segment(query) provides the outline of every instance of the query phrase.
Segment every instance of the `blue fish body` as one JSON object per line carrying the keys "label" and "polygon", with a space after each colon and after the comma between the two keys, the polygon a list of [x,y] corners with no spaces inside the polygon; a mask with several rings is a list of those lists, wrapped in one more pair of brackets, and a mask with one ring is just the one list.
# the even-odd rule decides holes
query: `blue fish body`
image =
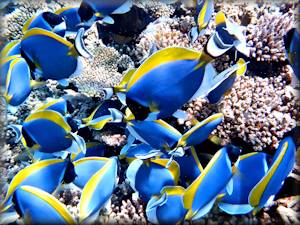
{"label": "blue fish body", "polygon": [[211,104],[214,104],[218,102],[221,98],[233,85],[235,81],[236,77],[237,76],[230,76],[225,80],[216,88],[207,95],[207,98]]}
{"label": "blue fish body", "polygon": [[222,122],[224,117],[222,113],[216,113],[202,121],[198,123],[183,135],[178,142],[178,146],[193,146],[201,143],[206,140],[214,129]]}
{"label": "blue fish body", "polygon": [[300,65],[299,66],[300,56],[300,36],[299,31],[295,28],[294,28],[289,31],[288,32],[284,38],[286,53],[288,59],[298,80],[300,80],[300,73],[299,69]]}
{"label": "blue fish body", "polygon": [[[185,218],[188,220],[196,220],[207,214],[212,207],[216,199],[220,193],[226,186],[230,180],[232,176],[231,164],[230,160],[228,156],[226,146],[216,153],[209,163],[201,173],[199,177],[187,188],[183,198],[185,208],[189,210]],[[206,190],[210,190],[209,192]],[[218,180],[218,182],[215,181]]]}
{"label": "blue fish body", "polygon": [[80,152],[76,154],[77,153],[72,154],[72,158],[74,162],[75,161],[78,160],[84,157],[103,157],[106,150],[107,150],[106,146],[100,143],[96,142],[87,142],[86,145],[86,153],[83,153],[81,150]]}
{"label": "blue fish body", "polygon": [[69,78],[77,74],[81,71],[81,63],[77,53],[73,45],[69,42],[58,35],[43,29],[37,28],[33,28],[27,32],[23,37],[21,43],[21,47],[22,51],[30,61],[34,64],[38,71],[40,71],[42,78],[45,79],[61,80]]}
{"label": "blue fish body", "polygon": [[156,52],[147,59],[143,63],[133,74],[127,85],[126,101],[128,106],[134,115],[138,114],[130,106],[130,100],[149,109],[150,112],[157,114],[156,119],[162,118],[170,116],[189,100],[196,92],[201,84],[205,70],[205,65],[213,59],[206,55],[205,53],[197,52],[188,49],[177,47],[171,47]]}
{"label": "blue fish body", "polygon": [[66,7],[59,9],[54,13],[63,17],[66,23],[66,30],[72,32],[76,32],[82,27],[84,27],[86,29],[90,28],[84,24],[82,24],[82,20],[78,12],[79,8],[80,7],[74,6],[75,7],[70,6],[72,7]]}
{"label": "blue fish body", "polygon": [[65,115],[67,112],[67,103],[65,99],[62,98],[58,99],[52,100],[48,102],[41,107],[36,110],[36,111],[51,110],[55,111],[61,114],[61,115]]}
{"label": "blue fish body", "polygon": [[75,221],[67,209],[66,206],[59,202],[55,197],[44,191],[38,188],[30,186],[24,186],[26,185],[20,187],[15,191],[14,196],[14,200],[17,210],[20,214],[23,219],[25,224],[44,224],[46,220],[47,223],[56,224],[67,224],[71,225],[71,224],[75,225],[76,223]]}
{"label": "blue fish body", "polygon": [[153,147],[150,146],[146,144],[138,144],[138,145],[130,147],[125,153],[120,153],[120,155],[125,155],[127,160],[127,161],[131,162],[137,158],[142,159],[152,158],[153,157],[160,153],[160,151],[158,150],[154,150]]}
{"label": "blue fish body", "polygon": [[83,0],[82,2],[89,5],[94,11],[95,13],[99,13],[101,15],[97,16],[102,18],[111,14],[115,11],[121,6],[128,1],[126,0],[106,0],[102,1],[92,0]]}
{"label": "blue fish body", "polygon": [[11,41],[5,45],[1,51],[1,58],[8,57],[8,56],[19,55],[21,54],[21,50],[20,41],[18,40],[14,40],[16,41]]}
{"label": "blue fish body", "polygon": [[82,158],[74,162],[74,166],[76,175],[77,175],[73,182],[75,185],[81,188],[84,188],[85,185],[95,173],[99,171],[108,161],[108,159],[107,158],[97,157],[84,157],[86,158]]}
{"label": "blue fish body", "polygon": [[7,205],[11,203],[11,199],[14,192],[17,188],[23,185],[28,185],[36,187],[41,189],[49,193],[51,193],[60,185],[63,180],[65,173],[69,163],[71,163],[66,160],[60,159],[48,159],[50,160],[45,160],[37,162],[19,171],[13,179],[10,184],[4,200],[1,205]]}
{"label": "blue fish body", "polygon": [[117,174],[118,166],[117,160],[114,156],[114,158],[110,158],[102,168],[92,176],[86,184],[82,192],[82,193],[79,205],[79,219],[80,223],[91,220],[95,216],[97,216],[99,211],[110,198],[116,185]]}
{"label": "blue fish body", "polygon": [[129,166],[126,172],[126,175],[130,182],[131,187],[138,192],[140,196],[144,201],[148,201],[152,195],[156,195],[160,193],[161,189],[165,186],[171,186],[175,185],[178,181],[179,177],[179,168],[178,164],[174,161],[171,162],[170,166],[166,169],[167,162],[168,164],[169,159],[152,159],[148,162],[142,162],[144,161],[136,158]]}
{"label": "blue fish body", "polygon": [[265,153],[248,153],[250,154],[243,155],[239,158],[235,165],[238,170],[238,173],[234,174],[232,179],[233,185],[232,193],[226,193],[225,195],[218,204],[221,209],[227,213],[234,215],[239,214],[244,214],[248,213],[254,209],[248,202],[249,193],[252,189],[262,178],[266,174],[268,167]]}
{"label": "blue fish body", "polygon": [[71,131],[71,127],[67,124],[64,118],[58,113],[54,111],[48,110],[43,111],[38,111],[32,114],[24,120],[23,129],[26,133],[34,142],[40,146],[40,151],[42,152],[51,153],[60,151],[64,150],[68,148],[72,145],[72,138],[68,137]]}
{"label": "blue fish body", "polygon": [[179,186],[173,186],[163,188],[159,196],[153,196],[149,201],[147,205],[146,212],[147,217],[150,222],[154,224],[177,224],[184,219],[184,217],[187,211],[183,206],[183,202],[182,199],[185,189]]}
{"label": "blue fish body", "polygon": [[203,168],[197,155],[196,151],[194,147],[190,147],[190,149],[188,150],[186,150],[186,155],[181,157],[176,157],[175,160],[179,165],[180,167],[180,179],[181,183],[184,187],[188,187],[193,181],[197,179],[197,178],[201,173],[202,170],[203,172]]}
{"label": "blue fish body", "polygon": [[277,193],[280,189],[284,181],[289,174],[291,172],[295,162],[296,152],[296,147],[294,142],[291,137],[286,137],[281,141],[277,150],[274,156],[271,164],[269,167],[269,169],[265,175],[256,185],[251,191],[249,195],[249,202],[252,207],[257,208],[262,208],[267,204],[269,199]]}
{"label": "blue fish body", "polygon": [[[5,92],[1,94],[5,97],[7,103],[13,106],[17,106],[21,104],[26,100],[29,95],[31,91],[31,74],[30,69],[27,63],[24,58],[12,56],[11,57],[7,57],[3,59],[4,63],[1,63],[1,88]],[[8,59],[13,58],[10,60]]]}
{"label": "blue fish body", "polygon": [[53,32],[62,37],[66,36],[65,35],[66,29],[66,24],[63,18],[63,17],[60,16],[50,12],[43,12],[33,17],[29,20],[27,21],[23,27],[23,33],[25,33],[29,30],[35,28],[39,28],[47,30]]}
{"label": "blue fish body", "polygon": [[127,127],[127,128],[132,135],[139,140],[155,149],[167,149],[165,150],[172,148],[173,145],[177,143],[181,136],[180,132],[165,122],[161,120],[157,120],[153,121],[130,121]]}

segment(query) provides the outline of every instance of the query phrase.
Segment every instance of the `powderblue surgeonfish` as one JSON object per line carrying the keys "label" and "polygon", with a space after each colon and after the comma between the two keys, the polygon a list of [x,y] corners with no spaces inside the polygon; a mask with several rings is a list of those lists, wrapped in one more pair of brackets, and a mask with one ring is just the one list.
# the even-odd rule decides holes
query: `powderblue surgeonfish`
{"label": "powderblue surgeonfish", "polygon": [[90,115],[89,117],[82,119],[83,125],[82,123],[81,127],[85,127],[86,126],[96,130],[100,130],[103,129],[106,124],[112,122],[116,123],[117,122],[122,122],[115,118],[119,116],[115,116],[114,112],[117,112],[113,109],[120,109],[123,105],[118,101],[107,100],[103,102],[98,106],[95,109]]}
{"label": "powderblue surgeonfish", "polygon": [[284,37],[284,41],[287,58],[288,58],[289,62],[293,69],[294,73],[298,79],[299,81],[300,79],[300,71],[299,67],[300,67],[299,63],[300,59],[300,35],[299,28],[294,28],[290,30],[289,30],[285,36]]}
{"label": "powderblue surgeonfish", "polygon": [[184,218],[187,211],[183,205],[183,196],[185,189],[180,186],[167,186],[162,189],[159,195],[154,195],[149,201],[146,208],[146,214],[149,221],[154,224],[179,224]]}
{"label": "powderblue surgeonfish", "polygon": [[88,58],[92,56],[90,54],[86,49],[83,44],[82,39],[84,32],[83,28],[79,30],[75,40],[75,45],[65,39],[56,34],[46,30],[38,28],[33,28],[25,33],[21,41],[21,47],[22,51],[26,57],[35,67],[34,75],[37,77],[41,77],[46,80],[47,79],[51,79],[60,81],[64,81],[68,78],[79,75],[82,70],[82,62],[80,56]]}
{"label": "powderblue surgeonfish", "polygon": [[180,132],[170,125],[164,121],[163,120],[147,121],[140,121],[134,120],[128,122],[127,128],[131,134],[133,136],[140,141],[151,146],[152,148],[157,149],[163,149],[168,150],[174,147],[174,146],[178,141],[182,135],[181,134]]}
{"label": "powderblue surgeonfish", "polygon": [[22,30],[24,34],[29,30],[33,28],[37,28],[46,29],[44,30],[50,31],[62,37],[66,36],[65,35],[66,29],[66,24],[63,18],[63,17],[51,12],[43,12],[34,16],[27,21],[24,25]]}
{"label": "powderblue surgeonfish", "polygon": [[28,185],[36,187],[41,189],[49,193],[54,192],[64,179],[67,170],[69,165],[70,165],[70,161],[66,159],[51,159],[47,160],[44,160],[34,163],[19,171],[12,180],[9,186],[5,197],[3,202],[1,203],[1,207],[4,212],[5,208],[11,206],[11,199],[15,190],[19,187],[23,185]]}
{"label": "powderblue surgeonfish", "polygon": [[50,194],[46,192],[41,189],[31,186],[26,185],[22,185],[16,190],[13,196],[13,200],[15,204],[16,211],[20,214],[25,224],[44,224],[45,222],[53,224],[62,224],[75,225],[76,223],[74,219],[68,211],[66,206],[61,203],[60,201]]}
{"label": "powderblue surgeonfish", "polygon": [[77,153],[78,149],[85,153],[86,146],[83,138],[72,132],[71,128],[64,117],[59,113],[55,111],[51,110],[45,110],[41,111],[37,111],[29,115],[25,120],[22,126],[22,141],[26,148],[37,149],[41,152],[49,153],[53,153],[61,151],[65,151],[73,153]]}
{"label": "powderblue surgeonfish", "polygon": [[149,145],[142,143],[141,144],[131,145],[131,146],[128,150],[124,151],[123,152],[123,148],[121,152],[120,151],[120,156],[121,158],[126,157],[126,159],[130,164],[133,160],[138,159],[146,159],[155,157],[161,154],[161,151],[156,149],[154,149]]}
{"label": "powderblue surgeonfish", "polygon": [[111,196],[116,185],[117,176],[118,164],[116,157],[113,157],[108,160],[103,167],[92,176],[86,184],[83,189],[79,205],[79,223],[93,222],[94,218],[98,216],[99,211],[109,200]]}
{"label": "powderblue surgeonfish", "polygon": [[232,177],[232,172],[231,163],[227,152],[227,148],[223,146],[213,157],[198,177],[186,190],[183,197],[184,207],[189,210],[185,218],[187,220],[196,220],[200,218],[209,212],[221,191],[227,186]]}
{"label": "powderblue surgeonfish", "polygon": [[203,169],[196,151],[194,147],[190,147],[189,149],[185,151],[185,155],[181,157],[176,157],[175,160],[179,165],[180,167],[180,182],[182,186],[187,187],[200,175],[203,170]]}
{"label": "powderblue surgeonfish", "polygon": [[79,14],[79,7],[77,6],[67,6],[55,11],[55,14],[59,15],[63,17],[66,23],[66,35],[68,35],[68,33],[72,33],[76,32],[82,27],[88,30],[89,26],[87,26],[83,23],[82,25],[82,19]]}
{"label": "powderblue surgeonfish", "polygon": [[20,41],[21,40],[13,40],[15,41],[11,41],[6,44],[2,49],[0,55],[1,53],[1,58],[2,58],[15,55],[19,55],[21,54]]}
{"label": "powderblue surgeonfish", "polygon": [[35,110],[34,109],[35,113],[37,111],[52,110],[57,112],[63,115],[67,114],[67,102],[64,98],[61,98],[57,99],[48,99],[48,101],[43,105]]}
{"label": "powderblue surgeonfish", "polygon": [[[229,92],[233,85],[237,77],[243,76],[245,73],[247,69],[247,67],[245,62],[243,59],[239,59],[235,66],[239,69],[234,70],[233,73],[228,73],[226,76],[228,77],[222,77],[222,80],[217,83],[217,85],[213,85],[216,87],[212,89],[206,97],[211,104],[214,104],[220,101],[225,94]],[[220,76],[220,74],[216,75],[219,76]],[[216,81],[211,81],[214,82]]]}
{"label": "powderblue surgeonfish", "polygon": [[230,19],[226,18],[225,14],[221,11],[219,11],[216,15],[215,21],[216,23],[216,30],[213,36],[208,42],[207,46],[210,48],[216,49],[216,53],[219,54],[228,51],[225,49],[233,47],[234,46],[236,50],[237,50],[247,56],[249,56],[250,52],[250,48],[246,46],[246,38],[243,32],[244,32],[245,28],[237,24],[233,23]]}
{"label": "powderblue surgeonfish", "polygon": [[145,160],[137,159],[132,162],[129,166],[126,172],[126,176],[130,183],[130,185],[139,195],[143,200],[148,201],[152,195],[158,195],[164,186],[172,186],[176,185],[179,179],[180,173],[179,165],[174,161],[171,162],[168,167],[169,159],[157,158],[159,159],[151,159]]}
{"label": "powderblue surgeonfish", "polygon": [[105,153],[107,150],[107,146],[99,142],[87,142],[86,145],[86,152],[84,153],[81,151],[76,152],[78,153],[72,153],[71,155],[71,159],[74,161],[78,160],[84,157],[103,157]]}
{"label": "powderblue surgeonfish", "polygon": [[83,0],[80,6],[79,13],[81,17],[87,24],[92,23],[97,20],[101,20],[105,23],[112,24],[114,23],[114,20],[108,15],[115,14],[123,14],[131,10],[132,4],[132,0],[105,0],[101,1],[95,0]]}
{"label": "powderblue surgeonfish", "polygon": [[196,12],[197,16],[196,17],[196,21],[197,27],[193,27],[190,32],[189,34],[192,42],[195,42],[199,35],[200,36],[201,36],[205,34],[206,28],[208,25],[214,11],[214,4],[213,0],[201,0],[200,2],[197,0],[197,2],[199,2],[196,7]]}
{"label": "powderblue surgeonfish", "polygon": [[286,178],[290,173],[292,171],[296,156],[296,149],[294,141],[291,137],[286,137],[280,142],[278,147],[267,172],[264,176],[255,186],[251,191],[249,195],[249,204],[257,210],[263,207],[270,202],[267,201],[272,200],[274,196],[280,189],[283,183]]}
{"label": "powderblue surgeonfish", "polygon": [[73,182],[74,184],[80,188],[83,188],[85,185],[93,175],[101,169],[109,160],[108,158],[100,157],[85,157],[73,162],[75,171],[76,177]]}
{"label": "powderblue surgeonfish", "polygon": [[1,59],[1,94],[9,105],[13,106],[17,106],[23,103],[31,93],[31,89],[38,86],[43,83],[36,82],[31,79],[31,74],[29,66],[24,58],[19,55],[12,55],[14,56],[9,56]]}
{"label": "powderblue surgeonfish", "polygon": [[255,153],[250,153],[240,156],[238,160],[235,164],[236,169],[237,168],[238,172],[233,175],[232,180],[232,193],[226,192],[224,196],[223,196],[218,204],[219,208],[229,214],[233,215],[240,214],[244,214],[248,213],[253,210],[253,207],[249,204],[248,200],[249,194],[252,189],[263,177],[266,173],[268,169],[267,160],[267,156],[265,153],[253,152]]}

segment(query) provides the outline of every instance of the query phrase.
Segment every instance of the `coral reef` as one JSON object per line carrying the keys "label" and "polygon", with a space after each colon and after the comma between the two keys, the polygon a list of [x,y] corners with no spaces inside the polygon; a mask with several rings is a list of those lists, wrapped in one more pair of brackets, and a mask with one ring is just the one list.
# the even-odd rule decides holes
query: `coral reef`
{"label": "coral reef", "polygon": [[247,27],[248,30],[247,41],[248,44],[251,48],[250,56],[258,61],[275,62],[281,61],[285,61],[285,53],[283,39],[283,35],[289,30],[295,26],[294,21],[294,17],[292,11],[283,14],[279,12],[277,13],[270,13],[266,12],[262,15],[260,17],[255,25],[251,24]]}

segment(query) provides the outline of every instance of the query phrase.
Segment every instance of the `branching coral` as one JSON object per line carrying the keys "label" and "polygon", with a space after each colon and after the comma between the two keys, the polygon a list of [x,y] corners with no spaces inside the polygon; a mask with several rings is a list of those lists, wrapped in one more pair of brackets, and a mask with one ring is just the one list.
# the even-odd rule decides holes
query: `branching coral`
{"label": "branching coral", "polygon": [[[196,100],[188,105],[187,112],[192,115],[201,120],[216,111],[222,112],[225,117],[224,122],[219,126],[215,132],[223,141],[223,145],[229,143],[235,138],[239,138],[247,143],[252,145],[254,150],[261,150],[267,148],[276,148],[279,142],[285,133],[296,126],[299,115],[299,100],[296,92],[290,86],[286,86],[286,77],[282,76],[286,73],[282,73],[276,77],[262,78],[245,76],[238,78],[229,94],[225,96],[223,100],[215,106],[208,104],[206,100],[202,99]],[[186,125],[191,126],[190,121]]]}
{"label": "branching coral", "polygon": [[171,5],[167,5],[163,3],[158,0],[149,1],[137,0],[133,3],[139,7],[144,8],[153,18],[168,17],[172,16],[174,14],[175,10],[175,8]]}
{"label": "branching coral", "polygon": [[49,11],[53,12],[66,5],[75,4],[79,4],[79,1],[52,1],[51,0],[49,4],[46,0],[36,0],[34,1],[22,0],[16,2],[16,9],[9,14],[3,16],[1,30],[2,36],[9,40],[16,40],[21,38],[23,34],[22,33],[22,28],[26,21],[37,13],[44,11]]}
{"label": "branching coral", "polygon": [[284,14],[280,13],[272,13],[265,12],[258,20],[256,25],[251,24],[248,26],[248,30],[249,34],[247,36],[248,46],[252,47],[250,55],[258,61],[264,61],[268,62],[275,61],[285,61],[285,52],[284,48],[283,37],[289,29],[291,29],[294,25],[294,14],[290,11]]}

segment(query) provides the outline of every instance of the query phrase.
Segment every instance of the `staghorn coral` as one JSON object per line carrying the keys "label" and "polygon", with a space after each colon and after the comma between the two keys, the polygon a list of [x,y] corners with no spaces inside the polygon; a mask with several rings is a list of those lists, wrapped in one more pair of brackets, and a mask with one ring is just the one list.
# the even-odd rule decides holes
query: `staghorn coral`
{"label": "staghorn coral", "polygon": [[291,29],[294,25],[294,15],[292,11],[283,14],[279,12],[277,13],[272,13],[266,12],[262,15],[260,17],[255,25],[251,24],[247,27],[248,31],[247,39],[247,43],[251,48],[250,57],[255,59],[257,61],[276,62],[281,61],[285,61],[285,52],[284,48],[283,37],[289,29]]}

